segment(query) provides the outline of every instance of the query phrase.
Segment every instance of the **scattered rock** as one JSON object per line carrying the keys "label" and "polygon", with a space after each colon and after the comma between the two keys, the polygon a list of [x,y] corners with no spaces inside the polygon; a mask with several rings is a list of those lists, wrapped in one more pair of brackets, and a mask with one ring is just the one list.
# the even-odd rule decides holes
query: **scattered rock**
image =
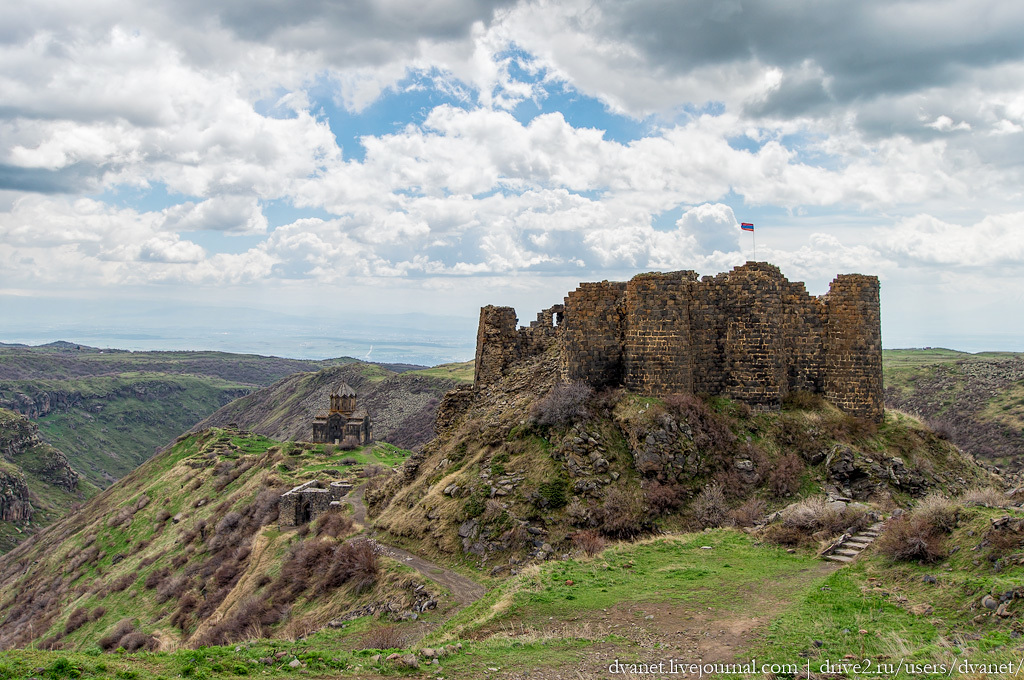
{"label": "scattered rock", "polygon": [[298,668],[302,666],[302,663],[296,658],[289,662],[288,666],[292,668]]}

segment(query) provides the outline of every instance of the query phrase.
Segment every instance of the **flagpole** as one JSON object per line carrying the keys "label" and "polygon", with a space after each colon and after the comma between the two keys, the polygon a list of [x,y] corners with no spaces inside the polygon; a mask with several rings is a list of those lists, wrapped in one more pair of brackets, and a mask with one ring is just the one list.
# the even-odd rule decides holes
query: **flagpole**
{"label": "flagpole", "polygon": [[741,222],[741,231],[750,231],[752,238],[752,261],[756,261],[756,237],[755,233],[754,224],[746,222]]}

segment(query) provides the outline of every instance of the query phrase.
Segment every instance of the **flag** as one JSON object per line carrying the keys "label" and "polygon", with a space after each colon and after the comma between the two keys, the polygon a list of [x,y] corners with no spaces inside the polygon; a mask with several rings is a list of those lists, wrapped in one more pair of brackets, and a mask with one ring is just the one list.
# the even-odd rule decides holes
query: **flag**
{"label": "flag", "polygon": [[741,229],[744,231],[748,231],[752,232],[754,231],[754,227],[753,223],[749,223],[743,222],[745,223],[741,223]]}

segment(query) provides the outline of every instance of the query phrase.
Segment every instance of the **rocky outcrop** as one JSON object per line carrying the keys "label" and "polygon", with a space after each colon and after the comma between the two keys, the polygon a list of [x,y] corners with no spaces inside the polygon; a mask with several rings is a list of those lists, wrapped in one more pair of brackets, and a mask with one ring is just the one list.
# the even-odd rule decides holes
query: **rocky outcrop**
{"label": "rocky outcrop", "polygon": [[66,411],[81,404],[82,398],[79,393],[59,391],[41,391],[32,395],[18,392],[5,398],[0,395],[0,408],[11,410],[28,418],[35,419],[45,416],[55,411]]}
{"label": "rocky outcrop", "polygon": [[26,471],[34,474],[41,480],[69,492],[73,491],[77,488],[79,475],[71,466],[65,454],[42,441],[35,424],[16,413],[5,409],[0,409],[0,452],[6,461],[15,464],[10,467],[15,469],[19,467]]}
{"label": "rocky outcrop", "polygon": [[901,457],[878,454],[866,454],[850,446],[844,445],[836,445],[826,458],[825,465],[829,481],[834,485],[839,495],[855,499],[866,500],[880,495],[889,487],[906,493],[913,497],[920,497],[942,481],[951,482],[955,485],[955,480],[946,480],[907,465]]}
{"label": "rocky outcrop", "polygon": [[32,519],[33,509],[29,499],[29,490],[23,473],[14,466],[9,464],[0,464],[0,520],[4,521],[19,522],[27,521]]}

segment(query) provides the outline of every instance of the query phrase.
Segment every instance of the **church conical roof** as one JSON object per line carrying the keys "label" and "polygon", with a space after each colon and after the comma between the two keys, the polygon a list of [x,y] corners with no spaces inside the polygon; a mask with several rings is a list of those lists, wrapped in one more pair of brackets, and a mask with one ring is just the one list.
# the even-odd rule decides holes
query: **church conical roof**
{"label": "church conical roof", "polygon": [[332,396],[356,396],[356,392],[351,386],[346,383],[342,383],[332,394]]}

